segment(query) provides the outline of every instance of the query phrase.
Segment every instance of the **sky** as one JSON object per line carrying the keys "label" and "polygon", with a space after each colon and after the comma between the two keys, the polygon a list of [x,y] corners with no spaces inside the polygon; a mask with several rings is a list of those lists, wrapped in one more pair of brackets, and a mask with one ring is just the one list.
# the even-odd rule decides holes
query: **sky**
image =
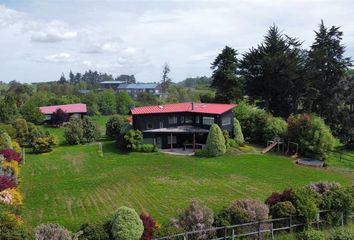
{"label": "sky", "polygon": [[168,63],[171,69],[170,76],[175,83],[188,77],[211,76],[210,64],[226,45],[233,47],[238,51],[239,57],[251,47],[261,43],[270,25],[276,24],[283,33],[303,40],[303,48],[308,48],[314,40],[315,32],[322,18],[327,26],[340,26],[344,34],[343,43],[346,47],[346,56],[354,57],[354,0],[250,0],[208,1],[196,0],[192,1],[166,0],[127,1],[111,0],[0,0],[0,81],[8,82],[14,80],[27,83],[58,80],[62,73],[68,76],[69,71],[84,72],[89,69],[111,74],[115,76],[122,74],[134,74],[138,82],[157,82],[161,80],[161,74],[164,63]]}

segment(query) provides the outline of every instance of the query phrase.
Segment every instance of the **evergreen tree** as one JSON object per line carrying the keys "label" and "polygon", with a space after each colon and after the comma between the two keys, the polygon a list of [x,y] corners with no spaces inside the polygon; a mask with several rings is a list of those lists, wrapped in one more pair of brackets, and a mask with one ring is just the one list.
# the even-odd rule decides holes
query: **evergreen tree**
{"label": "evergreen tree", "polygon": [[344,104],[345,100],[344,96],[345,92],[345,85],[341,84],[341,82],[344,78],[347,71],[352,62],[350,58],[344,57],[345,47],[341,42],[343,34],[338,27],[333,26],[327,29],[322,20],[319,26],[319,30],[315,32],[316,35],[315,40],[310,49],[308,58],[309,76],[311,88],[307,95],[306,107],[309,111],[314,112],[324,118],[326,122],[330,125],[334,132],[338,132],[338,123],[340,123],[341,113],[340,107]]}
{"label": "evergreen tree", "polygon": [[273,24],[270,28],[262,44],[255,48],[250,49],[249,52],[245,53],[241,65],[241,72],[245,79],[247,95],[258,104],[275,115],[286,117],[297,111],[300,105],[303,93],[306,86],[304,79],[305,67],[304,61],[305,57],[300,47],[301,43],[297,40],[289,37],[281,33],[277,27]]}
{"label": "evergreen tree", "polygon": [[75,83],[75,76],[71,70],[70,69],[69,78],[70,83]]}
{"label": "evergreen tree", "polygon": [[243,86],[242,79],[238,77],[236,72],[238,65],[237,55],[237,51],[230,47],[226,46],[222,51],[216,58],[212,64],[211,69],[213,70],[212,81],[211,86],[216,89],[216,93],[215,100],[222,103],[229,103],[235,101],[233,100],[238,100],[242,99],[243,95]]}
{"label": "evergreen tree", "polygon": [[215,156],[219,156],[225,154],[226,150],[226,148],[225,139],[222,131],[218,125],[217,124],[213,124],[210,128],[208,136],[207,135],[206,149],[208,156],[215,157]]}

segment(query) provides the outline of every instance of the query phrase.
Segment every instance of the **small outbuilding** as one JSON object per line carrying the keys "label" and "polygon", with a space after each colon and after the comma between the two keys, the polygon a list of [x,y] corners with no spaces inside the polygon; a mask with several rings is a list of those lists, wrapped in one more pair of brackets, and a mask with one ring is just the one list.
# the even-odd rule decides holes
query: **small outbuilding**
{"label": "small outbuilding", "polygon": [[76,104],[57,105],[51,106],[44,106],[40,107],[40,111],[45,115],[45,121],[48,122],[52,119],[52,115],[59,109],[60,109],[66,113],[67,113],[69,118],[72,116],[74,116],[80,118],[87,114],[87,108],[86,104],[80,103],[78,103]]}

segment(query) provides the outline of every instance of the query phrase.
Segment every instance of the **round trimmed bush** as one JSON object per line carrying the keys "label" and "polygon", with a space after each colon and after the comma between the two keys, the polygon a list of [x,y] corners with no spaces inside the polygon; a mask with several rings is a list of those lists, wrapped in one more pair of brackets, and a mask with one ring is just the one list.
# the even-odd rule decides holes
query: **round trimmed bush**
{"label": "round trimmed bush", "polygon": [[143,233],[144,229],[143,223],[138,214],[137,214],[135,210],[127,207],[120,207],[116,212],[113,217],[112,224],[112,233],[115,240],[139,240],[141,237]]}
{"label": "round trimmed bush", "polygon": [[213,156],[211,157],[219,156],[225,154],[226,150],[225,138],[224,137],[222,132],[220,128],[217,124],[213,124],[210,128],[209,133],[207,138],[206,147],[206,151],[208,152],[208,156]]}
{"label": "round trimmed bush", "polygon": [[272,206],[271,205],[270,212],[272,218],[278,218],[287,217],[295,214],[296,212],[296,210],[292,203],[290,201],[286,201],[284,202],[279,202]]}

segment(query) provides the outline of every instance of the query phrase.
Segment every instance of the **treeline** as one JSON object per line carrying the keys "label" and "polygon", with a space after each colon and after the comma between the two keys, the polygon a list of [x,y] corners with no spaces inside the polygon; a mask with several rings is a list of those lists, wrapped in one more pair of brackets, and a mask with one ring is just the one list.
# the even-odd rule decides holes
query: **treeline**
{"label": "treeline", "polygon": [[289,36],[279,30],[275,25],[271,26],[260,44],[250,49],[240,57],[236,50],[228,46],[225,47],[212,64],[213,73],[212,78],[212,85],[216,90],[215,101],[228,103],[247,100],[277,117],[288,118],[291,114],[306,113],[313,113],[323,118],[331,128],[334,134],[346,143],[353,141],[354,133],[354,79],[351,58],[345,57],[345,47],[342,42],[343,34],[337,26],[326,27],[322,20],[315,34],[315,39],[309,49],[304,49],[300,40]]}

